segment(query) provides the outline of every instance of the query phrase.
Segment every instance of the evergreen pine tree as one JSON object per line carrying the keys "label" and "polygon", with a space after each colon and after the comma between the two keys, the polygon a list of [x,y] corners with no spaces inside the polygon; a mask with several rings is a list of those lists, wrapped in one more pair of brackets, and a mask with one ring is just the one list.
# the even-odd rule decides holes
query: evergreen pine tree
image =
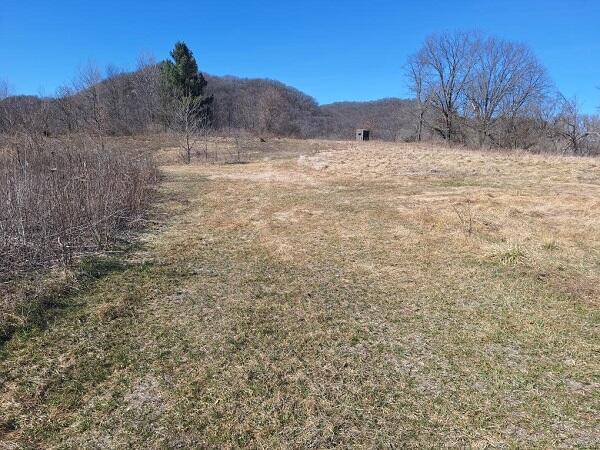
{"label": "evergreen pine tree", "polygon": [[168,88],[172,89],[179,95],[189,95],[195,98],[202,97],[207,83],[204,77],[198,70],[197,63],[192,52],[184,42],[176,42],[174,49],[170,52],[173,61],[166,60],[163,65],[163,70],[164,78]]}
{"label": "evergreen pine tree", "polygon": [[172,60],[163,61],[162,68],[165,105],[170,110],[168,104],[174,100],[179,101],[184,97],[190,97],[191,101],[190,104],[202,117],[205,128],[212,123],[212,104],[214,100],[212,96],[205,96],[204,92],[207,82],[201,72],[199,72],[196,60],[192,52],[184,42],[177,42],[174,48],[170,53]]}
{"label": "evergreen pine tree", "polygon": [[177,42],[171,54],[172,61],[168,60],[162,64],[163,97],[165,109],[164,124],[180,133],[185,163],[190,163],[194,146],[200,138],[204,138],[206,158],[208,158],[208,148],[206,142],[207,132],[212,122],[212,107],[213,97],[204,95],[204,90],[208,82],[199,71],[196,61],[190,49],[182,42]]}

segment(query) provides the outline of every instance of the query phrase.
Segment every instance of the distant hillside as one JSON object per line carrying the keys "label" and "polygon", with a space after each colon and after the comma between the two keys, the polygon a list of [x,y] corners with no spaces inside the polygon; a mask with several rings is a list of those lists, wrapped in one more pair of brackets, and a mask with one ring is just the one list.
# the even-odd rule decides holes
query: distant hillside
{"label": "distant hillside", "polygon": [[207,93],[214,96],[213,125],[219,129],[244,129],[259,133],[299,137],[316,137],[321,136],[330,120],[324,113],[313,98],[294,88],[277,81],[266,79],[246,79],[229,76],[219,77],[208,75]]}
{"label": "distant hillside", "polygon": [[354,132],[355,128],[366,128],[371,130],[374,139],[391,140],[404,140],[413,134],[413,118],[414,104],[413,100],[406,100],[395,98],[388,98],[380,100],[363,102],[339,102],[320,106],[323,112],[332,117],[337,126],[337,137],[343,138],[352,137]]}
{"label": "distant hillside", "polygon": [[263,133],[270,133],[309,138],[316,137],[343,139],[352,139],[356,128],[368,128],[372,130],[374,139],[392,140],[403,139],[411,135],[413,101],[392,98],[366,102],[342,102],[319,106],[315,99],[296,89],[277,81],[265,79],[245,79],[229,76],[222,77],[207,76],[209,93],[215,96],[215,127],[220,128],[241,128]]}
{"label": "distant hillside", "polygon": [[[374,139],[391,140],[404,139],[411,134],[411,112],[412,104],[411,100],[389,99],[366,102],[343,102],[320,106],[313,97],[275,80],[263,79],[247,79],[230,76],[217,76],[207,75],[207,94],[214,96],[213,111],[213,127],[224,132],[233,129],[246,130],[252,134],[313,138],[353,139],[355,128],[370,128]],[[103,103],[98,105],[102,114],[104,133],[114,135],[136,134],[156,127],[158,119],[164,116],[161,108],[157,77],[159,73],[157,66],[152,66],[136,72],[115,74],[96,84],[87,84],[84,89],[67,89],[68,96],[63,100],[25,96],[10,97],[0,102],[0,131],[12,128],[11,124],[35,121],[48,133],[59,134],[87,126],[86,118],[90,113],[86,96],[96,96]]]}

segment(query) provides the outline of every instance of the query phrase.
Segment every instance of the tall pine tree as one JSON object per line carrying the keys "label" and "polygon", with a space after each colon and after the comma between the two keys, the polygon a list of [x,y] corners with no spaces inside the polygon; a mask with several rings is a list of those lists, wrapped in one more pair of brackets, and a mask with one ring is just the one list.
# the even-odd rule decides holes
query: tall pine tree
{"label": "tall pine tree", "polygon": [[190,95],[195,98],[203,96],[207,83],[204,77],[198,70],[198,66],[192,52],[184,42],[176,42],[174,49],[170,52],[173,61],[168,60],[163,63],[163,73],[165,81],[168,87],[176,91],[178,95]]}
{"label": "tall pine tree", "polygon": [[211,121],[211,107],[213,100],[213,96],[205,96],[204,92],[207,82],[203,75],[199,72],[197,63],[192,52],[184,42],[177,42],[174,48],[170,53],[172,60],[165,60],[162,65],[163,84],[166,92],[165,98],[167,103],[174,101],[179,101],[184,97],[188,97],[198,114],[202,114],[206,125],[209,125]]}
{"label": "tall pine tree", "polygon": [[196,144],[203,137],[205,144],[205,154],[208,159],[208,149],[206,141],[207,132],[211,124],[212,115],[211,106],[214,97],[204,95],[204,90],[207,84],[204,76],[200,73],[195,59],[190,49],[182,42],[177,42],[171,54],[172,60],[165,61],[162,65],[162,75],[165,112],[165,127],[169,126],[181,135],[181,145],[185,162],[189,164]]}

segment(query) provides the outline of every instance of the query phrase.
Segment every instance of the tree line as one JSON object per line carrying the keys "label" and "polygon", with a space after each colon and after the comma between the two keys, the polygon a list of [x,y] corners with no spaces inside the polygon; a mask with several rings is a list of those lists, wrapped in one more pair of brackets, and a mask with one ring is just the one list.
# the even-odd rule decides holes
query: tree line
{"label": "tree line", "polygon": [[582,114],[577,99],[566,97],[556,90],[545,69],[527,45],[470,32],[455,32],[430,35],[419,50],[409,58],[407,65],[407,78],[416,102],[414,138],[418,140],[435,138],[482,147],[537,149],[550,149],[557,152],[580,154],[598,153],[600,149],[598,142],[599,121],[597,116]]}
{"label": "tree line", "polygon": [[49,136],[81,132],[89,133],[102,142],[105,136],[139,134],[171,130],[181,136],[187,160],[192,148],[210,132],[230,133],[242,130],[253,135],[310,138],[352,139],[354,128],[370,128],[375,138],[389,140],[438,140],[482,148],[519,148],[535,151],[570,153],[579,155],[600,153],[600,121],[597,116],[582,113],[576,98],[567,98],[558,92],[545,69],[529,46],[471,32],[454,32],[430,35],[406,64],[406,77],[413,100],[387,99],[375,102],[345,102],[320,106],[312,97],[274,80],[254,80],[206,75],[201,73],[191,50],[182,42],[176,44],[169,60],[158,63],[150,57],[140,58],[136,71],[126,72],[111,66],[104,73],[92,64],[84,68],[70,85],[60,88],[55,96],[49,98],[27,97],[7,97],[7,87],[0,82],[0,134],[23,128],[40,130]]}

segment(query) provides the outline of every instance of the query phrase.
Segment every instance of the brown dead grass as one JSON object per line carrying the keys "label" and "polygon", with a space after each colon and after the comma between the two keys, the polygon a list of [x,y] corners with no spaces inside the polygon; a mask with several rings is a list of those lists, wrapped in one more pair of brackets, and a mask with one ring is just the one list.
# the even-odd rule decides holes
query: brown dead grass
{"label": "brown dead grass", "polygon": [[4,446],[115,447],[364,447],[597,447],[600,443],[598,424],[598,303],[600,293],[600,161],[594,159],[546,157],[515,153],[486,153],[403,144],[281,141],[286,158],[274,158],[275,146],[244,165],[164,165],[164,226],[146,238],[145,248],[126,270],[111,274],[72,301],[76,305],[47,329],[12,338],[0,363],[0,405]]}

